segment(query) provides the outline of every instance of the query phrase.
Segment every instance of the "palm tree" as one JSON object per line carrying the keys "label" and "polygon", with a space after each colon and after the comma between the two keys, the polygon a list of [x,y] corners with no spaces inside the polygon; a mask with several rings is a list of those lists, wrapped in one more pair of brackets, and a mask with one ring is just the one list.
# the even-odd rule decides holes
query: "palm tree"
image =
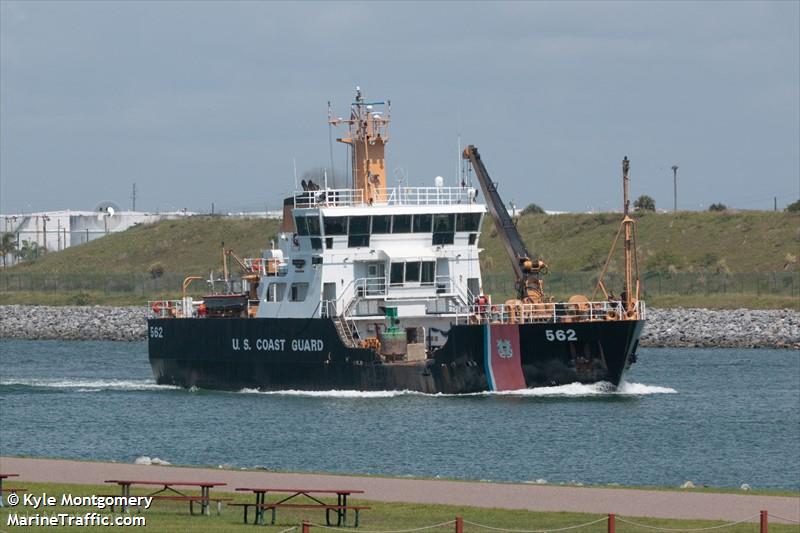
{"label": "palm tree", "polygon": [[13,255],[16,251],[16,240],[15,235],[9,232],[5,232],[0,239],[0,256],[2,254],[3,268],[7,268],[7,255]]}

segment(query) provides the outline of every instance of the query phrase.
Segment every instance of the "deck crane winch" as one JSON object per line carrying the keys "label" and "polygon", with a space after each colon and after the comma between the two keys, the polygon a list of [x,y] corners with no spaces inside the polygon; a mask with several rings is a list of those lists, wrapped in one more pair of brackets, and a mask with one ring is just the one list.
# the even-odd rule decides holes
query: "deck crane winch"
{"label": "deck crane winch", "polygon": [[463,157],[470,162],[475,172],[489,210],[495,223],[498,235],[502,241],[508,255],[511,260],[516,279],[517,298],[527,304],[534,304],[545,303],[542,277],[547,271],[547,266],[542,260],[532,257],[497,191],[495,183],[491,179],[482,161],[477,149],[474,145],[470,145],[464,150]]}

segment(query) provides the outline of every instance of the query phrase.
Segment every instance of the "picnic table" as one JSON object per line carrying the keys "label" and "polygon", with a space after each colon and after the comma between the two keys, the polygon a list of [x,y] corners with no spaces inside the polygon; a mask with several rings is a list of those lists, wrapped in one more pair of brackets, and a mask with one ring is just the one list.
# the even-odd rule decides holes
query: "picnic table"
{"label": "picnic table", "polygon": [[[255,494],[255,503],[235,503],[230,505],[244,507],[244,523],[248,523],[248,508],[253,507],[255,511],[254,524],[263,524],[264,510],[270,509],[272,513],[271,524],[275,525],[276,513],[277,508],[314,509],[326,509],[326,523],[329,527],[334,524],[331,519],[331,511],[335,513],[336,519],[335,526],[347,525],[347,514],[348,510],[354,511],[355,515],[354,527],[358,527],[359,517],[359,511],[370,507],[348,505],[347,500],[351,494],[363,494],[364,490],[342,489],[311,489],[238,487],[235,491],[246,492],[251,492]],[[266,493],[287,494],[287,496],[275,502],[266,502]],[[320,499],[323,495],[337,495],[337,504],[330,504],[325,502]]]}
{"label": "picnic table", "polygon": [[[105,480],[105,483],[116,484],[121,487],[121,495],[125,498],[131,498],[131,485],[158,486],[163,487],[155,492],[144,495],[158,499],[185,501],[189,501],[190,514],[194,514],[193,507],[195,502],[200,503],[201,509],[201,514],[210,515],[209,506],[211,501],[217,502],[219,515],[221,508],[221,502],[230,498],[210,498],[210,488],[223,486],[227,483],[219,482],[171,481],[143,480],[118,480]],[[188,495],[174,487],[199,487],[201,492],[201,496],[196,496]],[[127,506],[124,502],[121,507],[121,512],[127,512]]]}
{"label": "picnic table", "polygon": [[4,507],[3,496],[3,487],[2,489],[3,481],[4,479],[12,477],[19,477],[19,474],[5,473],[0,473],[0,507]]}

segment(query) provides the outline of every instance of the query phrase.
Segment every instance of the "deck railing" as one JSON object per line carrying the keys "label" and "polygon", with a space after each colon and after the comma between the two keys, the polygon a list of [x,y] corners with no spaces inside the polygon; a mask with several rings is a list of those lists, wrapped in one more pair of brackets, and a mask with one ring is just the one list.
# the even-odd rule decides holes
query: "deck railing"
{"label": "deck railing", "polygon": [[440,296],[445,295],[458,294],[462,296],[469,292],[465,286],[460,288],[453,279],[448,276],[441,275],[436,277],[431,281],[427,281],[396,283],[391,283],[387,277],[379,277],[359,278],[354,281],[355,292],[357,297],[402,296],[403,293],[418,293],[427,289],[432,291],[431,296],[436,295]]}
{"label": "deck railing", "polygon": [[[476,189],[465,187],[397,187],[378,191],[377,195],[372,200],[372,205],[433,205],[466,204],[476,203]],[[350,206],[361,206],[369,204],[369,199],[365,198],[362,189],[328,189],[324,190],[295,192],[294,207],[299,208]]]}
{"label": "deck railing", "polygon": [[[616,301],[574,302],[530,304],[486,304],[472,305],[462,309],[457,315],[457,323],[497,323],[501,324],[578,322],[612,320],[621,320],[627,318],[622,302]],[[640,301],[635,304],[635,316],[642,320],[646,318],[646,306],[644,301]]]}
{"label": "deck railing", "polygon": [[149,318],[178,318],[191,317],[192,313],[190,309],[188,315],[185,312],[183,299],[175,299],[173,300],[162,300],[148,301]]}

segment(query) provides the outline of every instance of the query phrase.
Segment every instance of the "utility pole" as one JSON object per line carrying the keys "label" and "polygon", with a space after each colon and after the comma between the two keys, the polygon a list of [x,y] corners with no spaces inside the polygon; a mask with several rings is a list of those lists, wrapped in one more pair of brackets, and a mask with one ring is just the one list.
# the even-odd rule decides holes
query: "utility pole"
{"label": "utility pole", "polygon": [[677,171],[679,167],[677,165],[673,165],[671,168],[673,172],[674,184],[674,212],[677,212]]}
{"label": "utility pole", "polygon": [[134,181],[132,189],[132,211],[136,212],[136,199],[137,197],[136,184]]}
{"label": "utility pole", "polygon": [[47,217],[49,216],[45,215],[42,217],[43,225],[43,236],[44,242],[43,249],[43,253],[47,253],[47,221],[51,220]]}
{"label": "utility pole", "polygon": [[774,200],[774,211],[777,212],[777,198],[775,195]]}

